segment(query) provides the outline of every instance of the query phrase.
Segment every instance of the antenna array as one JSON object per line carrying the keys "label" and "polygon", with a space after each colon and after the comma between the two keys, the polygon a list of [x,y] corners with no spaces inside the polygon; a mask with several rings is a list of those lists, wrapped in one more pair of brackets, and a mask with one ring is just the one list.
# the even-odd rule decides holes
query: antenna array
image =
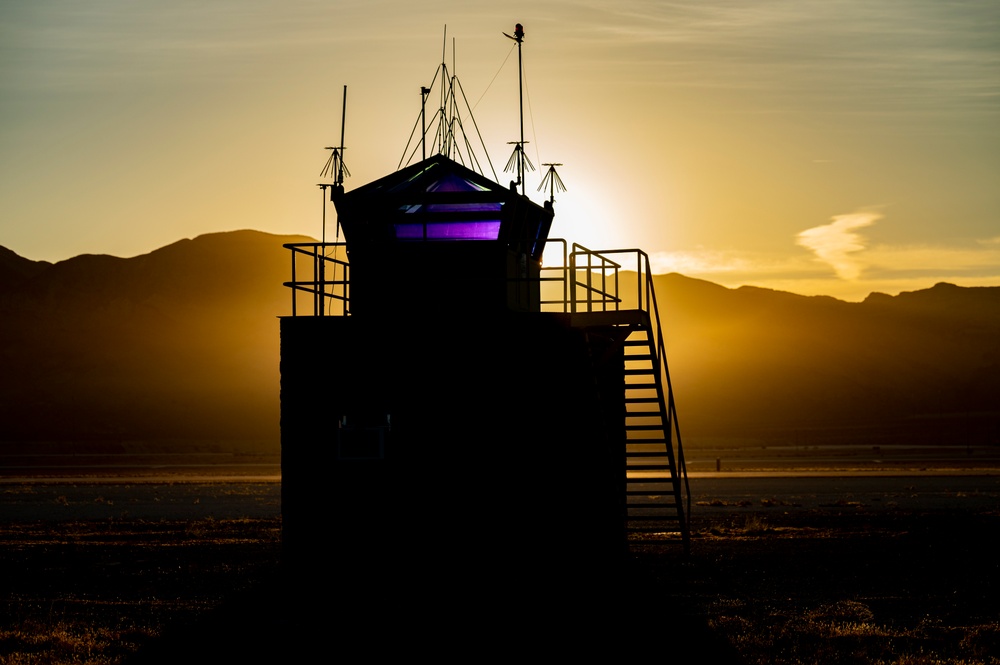
{"label": "antenna array", "polygon": [[[421,105],[420,112],[397,168],[411,164],[419,148],[422,159],[426,159],[428,152],[428,139],[430,135],[430,148],[436,154],[444,155],[485,176],[483,167],[473,148],[473,143],[465,125],[466,119],[470,122],[495,180],[496,174],[461,83],[456,74],[449,72],[445,57],[447,39],[445,25],[445,38],[442,50],[442,61],[436,70],[430,86],[420,87]],[[431,119],[429,130],[426,115],[426,104],[436,86],[438,93],[438,107]],[[419,145],[413,145],[418,126],[420,133],[418,140]],[[455,49],[453,40],[453,61]]]}

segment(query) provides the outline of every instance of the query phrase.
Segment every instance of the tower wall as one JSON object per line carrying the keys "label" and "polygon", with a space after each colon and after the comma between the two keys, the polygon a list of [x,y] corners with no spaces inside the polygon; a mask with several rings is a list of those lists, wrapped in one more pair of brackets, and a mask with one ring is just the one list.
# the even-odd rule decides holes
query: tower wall
{"label": "tower wall", "polygon": [[571,593],[580,581],[572,571],[588,568],[591,585],[599,571],[611,571],[624,555],[623,356],[598,335],[570,327],[566,315],[545,313],[487,312],[428,318],[296,317],[281,320],[282,501],[285,555],[291,569],[365,597],[373,587],[420,597],[429,593],[465,596],[469,576],[488,568],[487,585],[494,595],[543,588],[559,594]]}
{"label": "tower wall", "polygon": [[513,251],[500,242],[478,241],[453,242],[391,243],[375,246],[355,246],[350,250],[351,272],[350,306],[353,315],[363,317],[397,317],[402,314],[418,317],[441,314],[448,317],[448,311],[460,311],[464,315],[475,313],[518,311],[539,312],[540,265],[538,260],[526,254]]}

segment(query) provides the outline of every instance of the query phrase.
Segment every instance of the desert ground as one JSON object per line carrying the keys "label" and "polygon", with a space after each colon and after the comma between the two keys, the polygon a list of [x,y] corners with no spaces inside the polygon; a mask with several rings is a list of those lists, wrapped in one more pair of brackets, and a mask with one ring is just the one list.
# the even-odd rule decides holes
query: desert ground
{"label": "desert ground", "polygon": [[[743,463],[713,453],[692,463],[692,535],[689,555],[669,536],[659,544],[636,545],[622,562],[625,606],[600,616],[615,641],[632,652],[701,654],[704,662],[765,663],[1000,663],[1000,570],[994,541],[1000,522],[1000,470],[982,461],[958,463],[928,455],[886,469],[853,459],[790,464],[784,455],[771,464],[745,454]],[[0,483],[4,516],[0,529],[0,565],[4,578],[0,607],[0,663],[143,663],[229,659],[256,662],[283,659],[319,642],[326,653],[335,652],[349,637],[338,633],[336,598],[317,604],[308,591],[283,587],[281,556],[280,482],[274,476],[232,472],[207,478],[159,467],[156,473],[33,478],[10,473]],[[414,649],[456,657],[463,640],[444,630],[427,636]],[[292,615],[317,617],[309,626],[289,625],[289,604],[298,608]],[[576,649],[593,642],[594,632],[579,635]],[[560,654],[574,651],[563,643]]]}

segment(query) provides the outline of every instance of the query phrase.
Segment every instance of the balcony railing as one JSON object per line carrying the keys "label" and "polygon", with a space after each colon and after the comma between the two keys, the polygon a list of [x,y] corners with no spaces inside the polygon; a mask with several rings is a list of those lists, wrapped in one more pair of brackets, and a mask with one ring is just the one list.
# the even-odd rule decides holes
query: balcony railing
{"label": "balcony railing", "polygon": [[283,245],[292,252],[291,280],[283,284],[292,290],[292,316],[299,316],[299,302],[304,295],[311,306],[311,316],[345,316],[350,314],[349,305],[349,262],[337,257],[346,255],[346,245],[342,243],[291,243]]}
{"label": "balcony railing", "polygon": [[[594,251],[575,243],[570,246],[564,239],[548,239],[539,278],[508,278],[512,282],[538,282],[541,298],[541,311],[577,313],[618,311],[624,309],[640,309],[650,312],[651,282],[648,256],[640,250],[632,249]],[[350,267],[344,243],[286,243],[292,255],[291,280],[283,284],[292,290],[292,316],[350,316]],[[621,281],[635,278],[635,290]],[[617,261],[609,256],[624,257]]]}

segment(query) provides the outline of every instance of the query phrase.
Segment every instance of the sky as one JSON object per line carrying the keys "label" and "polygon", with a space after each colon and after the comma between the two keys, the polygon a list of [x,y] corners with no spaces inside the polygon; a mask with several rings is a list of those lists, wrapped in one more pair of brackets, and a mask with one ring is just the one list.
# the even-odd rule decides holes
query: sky
{"label": "sky", "polygon": [[442,61],[460,82],[493,169],[503,184],[512,178],[502,171],[519,130],[516,45],[502,34],[523,23],[525,153],[539,170],[527,174],[527,194],[540,203],[541,163],[555,163],[568,191],[556,194],[553,234],[595,249],[640,248],[649,254],[655,272],[677,272],[735,288],[744,284],[857,301],[876,291],[894,294],[947,282],[969,286],[1000,286],[1000,2],[984,1],[894,0],[519,1],[287,0],[88,0],[0,0],[0,244],[31,260],[57,261],[86,253],[134,256],[203,233],[249,228],[279,234],[321,235],[323,208],[318,184],[329,146],[339,145],[343,91],[347,85],[344,150],[349,190],[397,170],[419,118],[421,86],[429,85]]}

